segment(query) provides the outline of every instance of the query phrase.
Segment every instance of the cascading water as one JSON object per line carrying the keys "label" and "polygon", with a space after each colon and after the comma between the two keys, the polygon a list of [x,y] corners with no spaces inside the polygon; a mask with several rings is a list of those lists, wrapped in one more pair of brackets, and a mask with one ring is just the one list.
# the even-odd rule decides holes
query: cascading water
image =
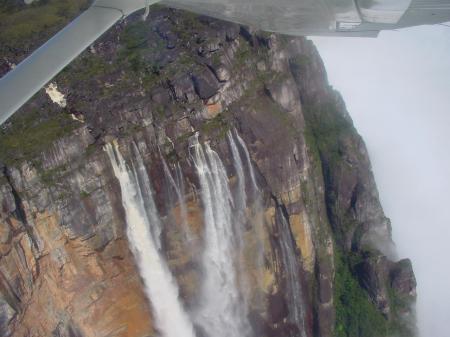
{"label": "cascading water", "polygon": [[245,187],[246,187],[245,177],[243,167],[242,161],[237,147],[232,134],[231,131],[228,131],[227,136],[230,146],[232,154],[233,160],[234,165],[238,180],[238,185],[237,194],[236,205],[240,213],[242,213],[238,215],[243,217],[246,215],[244,213],[247,206],[247,199]]}
{"label": "cascading water", "polygon": [[[255,253],[256,259],[255,264],[261,272],[264,262],[264,225],[262,201],[261,194],[256,181],[256,177],[253,166],[251,162],[250,155],[245,143],[235,129],[234,133],[241,148],[244,153],[251,182],[251,188],[253,199],[253,203],[251,206],[251,221],[253,225],[254,232],[256,239]],[[245,176],[242,166],[242,161],[241,159],[233,138],[233,133],[229,132],[229,139],[232,149],[236,148],[233,152],[234,161],[236,170],[242,172],[238,174],[238,179],[241,180],[240,176],[246,177]],[[261,274],[257,277],[257,282],[261,282],[263,278]]]}
{"label": "cascading water", "polygon": [[236,137],[245,154],[248,167],[251,179],[253,191],[254,194],[257,194],[259,190],[256,180],[256,179],[253,167],[251,163],[249,152],[245,144],[245,143],[238,133],[236,131]]}
{"label": "cascading water", "polygon": [[[248,309],[248,300],[250,287],[247,272],[247,267],[245,259],[244,249],[246,248],[244,242],[244,229],[246,225],[247,217],[246,213],[248,200],[246,190],[246,182],[244,168],[238,148],[236,145],[232,132],[228,131],[227,136],[230,146],[232,154],[234,166],[238,181],[237,184],[234,213],[234,229],[238,245],[235,250],[238,256],[237,269],[239,273],[238,283],[243,294],[243,298],[245,302],[244,310]],[[252,261],[246,261],[251,264]]]}
{"label": "cascading water", "polygon": [[159,217],[154,204],[150,182],[147,175],[146,170],[139,152],[136,148],[136,163],[132,163],[132,170],[128,169],[117,145],[106,144],[106,149],[116,177],[119,181],[121,189],[123,207],[125,209],[127,225],[127,236],[143,280],[146,294],[151,302],[156,325],[162,336],[167,337],[195,337],[193,326],[178,297],[178,287],[158,249],[160,245],[159,240],[160,225]]}
{"label": "cascading water", "polygon": [[[142,158],[138,149],[135,143],[133,141],[132,145],[133,149],[136,154],[135,160],[137,165],[132,165],[133,175],[135,178],[138,188],[137,190],[143,202],[145,215],[151,224],[150,229],[154,242],[158,250],[161,250],[161,238],[162,226],[153,196],[150,180],[146,171]],[[117,149],[118,156],[121,156]]]}
{"label": "cascading water", "polygon": [[205,231],[204,236],[204,250],[202,258],[203,279],[199,299],[199,306],[195,313],[194,318],[197,324],[207,336],[216,337],[244,337],[250,335],[251,329],[247,318],[245,305],[238,288],[235,262],[236,254],[235,249],[236,239],[232,221],[233,201],[228,184],[228,178],[224,166],[216,152],[206,145],[206,154],[198,140],[197,135],[190,140],[191,156],[197,171],[201,187],[201,194],[204,210]]}
{"label": "cascading water", "polygon": [[280,225],[279,231],[280,233],[280,239],[279,241],[286,288],[285,296],[287,300],[288,308],[289,312],[288,321],[295,324],[299,329],[299,334],[295,333],[290,336],[294,337],[299,336],[305,337],[303,303],[303,299],[300,276],[300,267],[297,258],[294,242],[288,221],[287,221],[282,209],[279,207],[277,215]]}
{"label": "cascading water", "polygon": [[[285,277],[286,291],[286,298],[288,303],[289,315],[288,320],[299,328],[299,332],[292,335],[305,337],[303,305],[303,299],[300,276],[300,266],[298,262],[294,241],[288,221],[280,208],[277,213],[279,218],[280,225],[280,241],[279,239],[281,258]],[[255,214],[260,214],[261,200],[261,194],[258,187],[254,170],[250,159],[250,155],[243,139],[235,132],[239,144],[244,152],[252,183],[253,191],[255,200],[253,206],[256,209]],[[262,228],[258,227],[257,235],[260,237],[259,244],[262,244]],[[261,251],[259,255],[259,263],[262,263],[263,256],[262,252],[262,247],[258,247]],[[262,219],[256,221],[257,226],[262,224]],[[229,133],[230,144],[232,144],[232,135]],[[239,160],[235,159],[235,163],[239,164]],[[233,145],[231,145],[233,154],[234,155]]]}
{"label": "cascading water", "polygon": [[[180,209],[180,215],[182,228],[186,237],[189,242],[193,239],[192,238],[191,232],[188,226],[187,219],[187,209],[185,199],[185,195],[182,171],[179,165],[176,166],[176,180],[174,179],[170,170],[166,162],[162,156],[161,158],[163,165],[165,176],[176,195],[178,204]],[[175,205],[171,205],[172,207]]]}
{"label": "cascading water", "polygon": [[[200,260],[202,269],[202,280],[197,299],[197,306],[192,313],[192,318],[202,335],[210,337],[248,337],[252,335],[252,329],[247,318],[248,314],[246,266],[242,261],[244,246],[244,235],[254,235],[257,241],[258,261],[246,261],[251,265],[262,266],[263,254],[262,215],[261,192],[257,185],[255,174],[248,151],[244,142],[238,134],[229,132],[228,139],[237,179],[234,198],[228,184],[228,178],[224,165],[216,152],[207,144],[203,147],[199,142],[197,135],[190,140],[190,154],[199,178],[204,215],[203,253]],[[162,226],[153,197],[150,181],[138,149],[133,142],[134,158],[130,169],[128,168],[116,144],[106,146],[115,174],[120,183],[127,222],[127,235],[143,279],[146,293],[151,302],[157,327],[164,337],[195,337],[193,325],[178,297],[178,287],[161,253],[160,235]],[[294,324],[299,328],[299,332],[291,335],[305,337],[300,272],[295,249],[295,244],[287,220],[280,207],[277,213],[280,234],[279,247],[289,312],[288,322]],[[183,175],[179,166],[175,170],[175,179],[164,159],[163,166],[171,198],[173,194],[179,206],[183,227],[187,228],[187,213],[184,195]],[[247,167],[253,198],[247,196],[245,166]],[[244,234],[247,221],[251,223],[255,232]]]}

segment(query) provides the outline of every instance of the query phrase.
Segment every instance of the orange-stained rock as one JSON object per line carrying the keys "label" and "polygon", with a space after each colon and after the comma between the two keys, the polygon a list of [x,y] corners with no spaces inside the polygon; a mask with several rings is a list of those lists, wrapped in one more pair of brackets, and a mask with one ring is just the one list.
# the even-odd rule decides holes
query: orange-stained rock
{"label": "orange-stained rock", "polygon": [[39,240],[41,250],[39,259],[34,256],[29,236],[23,233],[12,240],[17,243],[2,263],[3,272],[12,275],[16,273],[17,277],[23,280],[24,290],[29,294],[22,297],[22,302],[27,301],[23,311],[18,313],[15,323],[15,336],[22,336],[30,333],[34,336],[50,336],[61,321],[68,321],[84,336],[106,336],[137,337],[153,335],[150,306],[143,291],[143,287],[125,239],[112,240],[102,251],[94,251],[80,238],[69,240],[60,225],[56,216],[45,212],[36,215],[34,230],[34,234]]}
{"label": "orange-stained rock", "polygon": [[208,104],[206,106],[206,111],[205,118],[210,119],[214,118],[215,117],[220,113],[222,112],[222,104],[219,102],[214,102],[216,103]]}
{"label": "orange-stained rock", "polygon": [[303,267],[309,272],[313,273],[314,263],[314,248],[311,235],[310,224],[303,218],[302,214],[293,214],[289,217],[289,221],[291,225],[291,229],[293,233],[297,246],[300,250],[303,261]]}

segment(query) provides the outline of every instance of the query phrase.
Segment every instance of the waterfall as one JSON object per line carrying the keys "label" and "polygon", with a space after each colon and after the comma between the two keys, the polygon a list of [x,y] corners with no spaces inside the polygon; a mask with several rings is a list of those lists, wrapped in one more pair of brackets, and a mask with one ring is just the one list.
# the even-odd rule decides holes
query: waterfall
{"label": "waterfall", "polygon": [[146,294],[151,303],[154,316],[155,324],[162,336],[167,337],[195,337],[193,326],[178,297],[178,287],[165,262],[159,251],[160,244],[159,239],[159,234],[161,230],[161,223],[153,200],[151,187],[145,167],[137,149],[135,149],[137,162],[132,164],[131,171],[127,166],[116,144],[107,144],[106,149],[112,165],[114,173],[120,184],[123,204],[126,215],[128,240],[144,283]]}
{"label": "waterfall", "polygon": [[[243,165],[239,151],[234,140],[233,134],[228,130],[227,137],[231,150],[233,159],[233,163],[238,180],[237,187],[237,196],[235,199],[234,220],[234,229],[238,245],[236,248],[236,253],[238,257],[237,269],[239,273],[239,286],[242,291],[245,302],[243,308],[247,314],[250,287],[250,283],[248,277],[248,267],[251,266],[253,261],[246,261],[244,251],[245,247],[244,236],[244,229],[246,225],[247,215],[246,213],[247,209],[247,205],[246,182]],[[250,263],[249,266],[245,263]]]}
{"label": "waterfall", "polygon": [[[148,220],[152,225],[150,228],[154,244],[155,244],[158,251],[161,250],[161,238],[162,226],[156,206],[153,198],[153,194],[150,181],[141,156],[139,151],[135,143],[133,141],[132,145],[136,156],[135,161],[136,159],[137,169],[136,165],[132,165],[133,175],[135,179],[136,186],[138,186],[137,191],[141,200],[143,201],[143,209],[146,216]],[[122,156],[116,147],[117,157],[119,158]]]}
{"label": "waterfall", "polygon": [[236,239],[233,227],[233,208],[234,204],[228,184],[228,178],[224,166],[216,152],[206,145],[206,154],[198,140],[198,134],[190,139],[191,156],[199,178],[201,189],[201,197],[203,202],[205,227],[204,234],[204,249],[202,257],[203,281],[199,296],[199,306],[195,313],[195,321],[207,336],[214,337],[244,337],[249,335],[251,330],[247,317],[244,302],[241,297],[237,284],[237,278],[235,264],[236,253],[235,251]]}
{"label": "waterfall", "polygon": [[[251,220],[254,230],[253,234],[256,238],[256,261],[254,261],[260,273],[258,276],[257,281],[261,287],[263,285],[259,282],[262,282],[263,276],[261,273],[264,266],[264,221],[262,201],[262,195],[258,187],[254,170],[247,147],[245,143],[235,129],[234,132],[237,140],[245,155],[245,159],[250,178],[252,184],[253,202],[251,206]],[[236,150],[232,150],[236,169],[241,171],[242,173],[237,175],[240,181],[240,175],[245,176],[242,167],[242,161],[238,155],[237,147]],[[233,139],[233,135],[230,131],[229,137],[232,149],[235,147]]]}
{"label": "waterfall", "polygon": [[[300,336],[305,337],[303,305],[303,298],[301,286],[300,271],[300,267],[297,260],[296,249],[294,243],[294,239],[292,235],[290,226],[280,206],[277,211],[277,214],[280,225],[279,229],[280,235],[280,239],[279,241],[285,281],[286,290],[285,295],[288,305],[289,314],[288,319],[290,323],[294,323],[299,329]],[[298,336],[296,333],[292,336]]]}
{"label": "waterfall", "polygon": [[176,182],[173,177],[171,172],[166,162],[162,156],[161,157],[165,176],[169,184],[174,190],[178,200],[178,204],[180,208],[181,225],[187,240],[190,242],[192,238],[191,232],[188,226],[187,219],[187,209],[185,200],[184,181],[182,172],[179,163],[176,167]]}
{"label": "waterfall", "polygon": [[[230,146],[232,154],[234,166],[238,180],[238,190],[236,203],[240,213],[244,213],[247,206],[247,199],[245,187],[246,187],[245,177],[243,167],[242,161],[237,147],[232,134],[231,131],[228,131],[227,136]],[[245,214],[239,214],[239,216],[245,216]]]}
{"label": "waterfall", "polygon": [[[246,188],[246,184],[242,161],[231,131],[228,131],[227,135],[231,150],[232,154],[234,167],[236,172],[238,182],[237,191],[237,195],[235,199],[234,217],[235,221],[233,221],[234,229],[236,237],[236,240],[239,245],[240,246],[236,248],[242,249],[243,245],[243,227],[245,226],[246,216],[247,201]],[[243,273],[242,266],[238,266],[241,268],[240,272]]]}
{"label": "waterfall", "polygon": [[245,143],[238,133],[236,131],[236,137],[245,154],[247,163],[252,183],[253,191],[254,195],[258,194],[259,189],[257,184],[255,175],[253,167],[251,163],[249,152],[245,144]]}

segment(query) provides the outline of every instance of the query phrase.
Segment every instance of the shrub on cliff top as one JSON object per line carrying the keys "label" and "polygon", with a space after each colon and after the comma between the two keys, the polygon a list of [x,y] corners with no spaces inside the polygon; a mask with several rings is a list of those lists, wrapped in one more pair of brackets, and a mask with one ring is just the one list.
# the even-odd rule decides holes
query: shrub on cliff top
{"label": "shrub on cliff top", "polygon": [[69,117],[69,115],[62,113],[43,119],[39,111],[33,111],[25,114],[16,114],[12,119],[12,123],[10,127],[0,132],[0,161],[8,165],[13,165],[18,163],[23,160],[29,160],[33,159],[43,151],[47,149],[54,141],[69,133],[79,125]]}
{"label": "shrub on cliff top", "polygon": [[10,47],[22,49],[25,42],[34,44],[40,40],[45,40],[49,34],[55,33],[89,4],[88,0],[49,0],[45,1],[39,1],[26,6],[19,6],[11,1],[0,2],[0,46],[5,45]]}

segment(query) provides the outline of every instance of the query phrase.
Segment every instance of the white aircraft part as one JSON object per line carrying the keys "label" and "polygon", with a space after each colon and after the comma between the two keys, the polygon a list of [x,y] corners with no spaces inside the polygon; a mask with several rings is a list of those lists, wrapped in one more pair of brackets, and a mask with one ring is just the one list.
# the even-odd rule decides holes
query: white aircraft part
{"label": "white aircraft part", "polygon": [[[275,32],[302,35],[306,35],[305,32],[324,31],[328,31],[330,26],[334,25],[334,8],[328,4],[328,0],[248,0],[244,1],[240,0],[164,0],[163,3],[176,8],[184,9],[222,19],[239,23],[263,30]],[[337,2],[353,4],[353,0],[336,0]]]}
{"label": "white aircraft part", "polygon": [[[144,8],[147,2],[146,0],[99,0],[91,7],[22,62],[0,79],[0,125],[4,122],[17,110],[64,68],[68,64],[114,24],[120,19],[139,9]],[[148,4],[157,2],[153,0]]]}
{"label": "white aircraft part", "polygon": [[363,18],[366,22],[378,23],[395,24],[399,21],[411,4],[411,0],[398,0],[394,1],[390,0],[358,0],[358,5]]}

